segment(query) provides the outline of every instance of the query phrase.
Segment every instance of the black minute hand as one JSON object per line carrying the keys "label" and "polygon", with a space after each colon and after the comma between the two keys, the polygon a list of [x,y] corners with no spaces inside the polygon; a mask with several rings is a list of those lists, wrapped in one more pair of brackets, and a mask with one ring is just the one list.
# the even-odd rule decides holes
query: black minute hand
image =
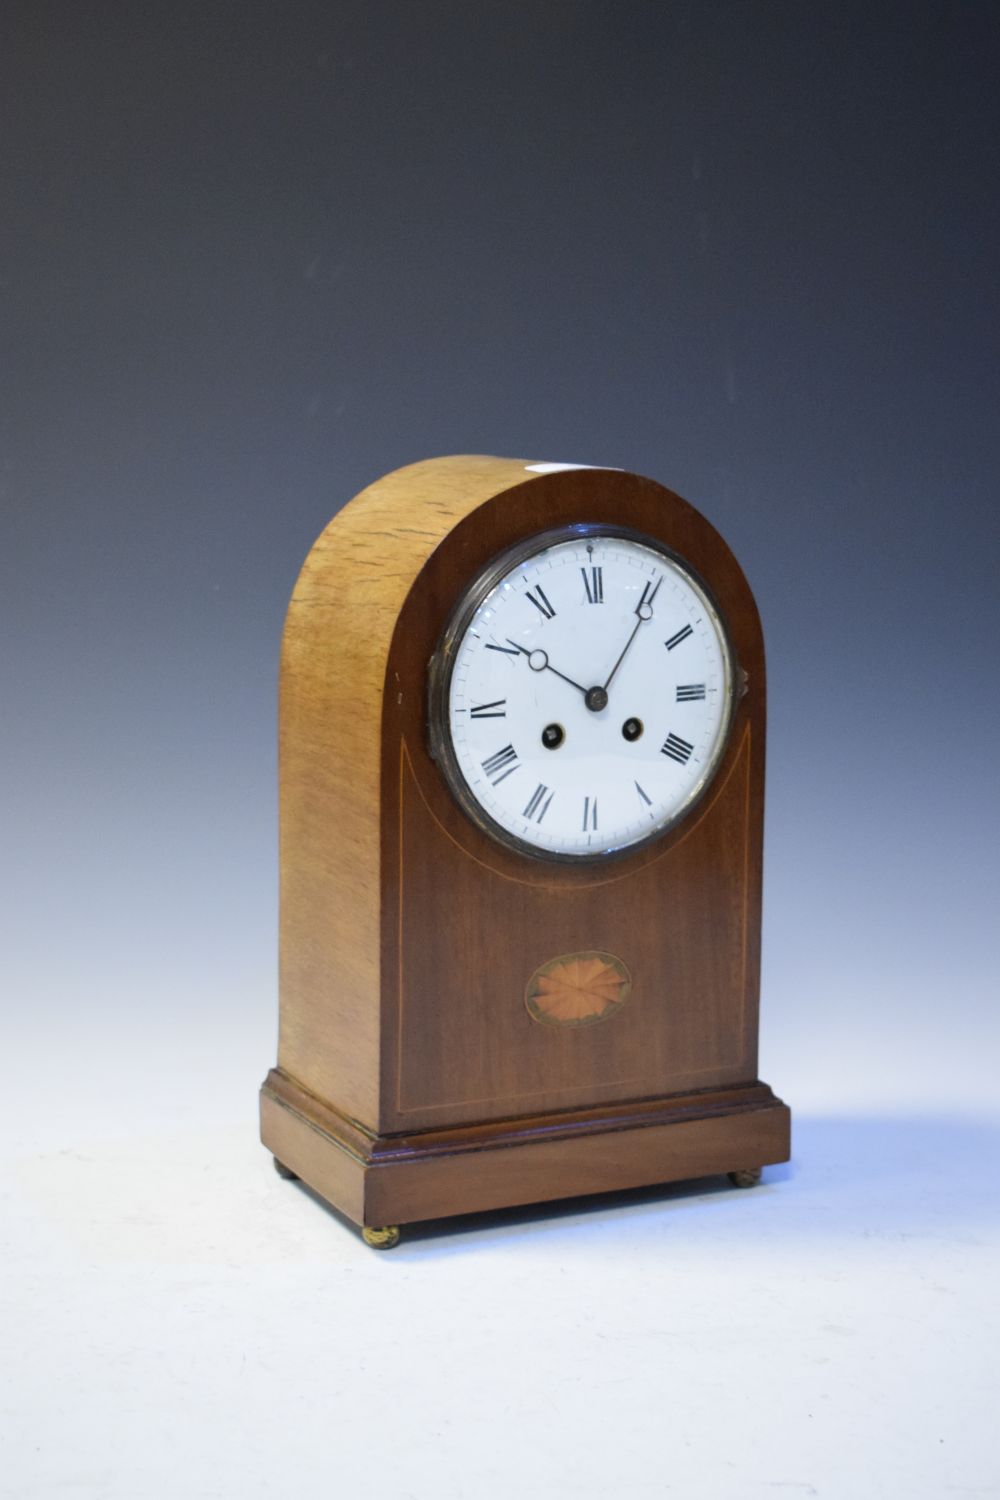
{"label": "black minute hand", "polygon": [[635,611],[637,622],[604,685],[605,694],[610,685],[642,624],[653,616],[652,604],[662,582],[662,574],[651,594],[649,592],[651,583],[647,582]]}

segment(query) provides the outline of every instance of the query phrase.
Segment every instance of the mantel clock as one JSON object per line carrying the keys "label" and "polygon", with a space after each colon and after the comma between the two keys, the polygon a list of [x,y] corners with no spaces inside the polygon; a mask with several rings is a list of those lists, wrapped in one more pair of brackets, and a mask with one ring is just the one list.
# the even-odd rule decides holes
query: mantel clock
{"label": "mantel clock", "polygon": [[280,696],[280,1024],[278,1062],[261,1089],[262,1138],[283,1175],[299,1177],[361,1227],[370,1245],[393,1245],[403,1223],[713,1174],[747,1185],[789,1154],[789,1111],[757,1077],[765,697],[764,654],[757,610],[743,573],[718,533],[691,505],[660,485],[622,470],[453,456],[415,464],[382,478],[339,511],[310,552],[291,598],[283,642]]}

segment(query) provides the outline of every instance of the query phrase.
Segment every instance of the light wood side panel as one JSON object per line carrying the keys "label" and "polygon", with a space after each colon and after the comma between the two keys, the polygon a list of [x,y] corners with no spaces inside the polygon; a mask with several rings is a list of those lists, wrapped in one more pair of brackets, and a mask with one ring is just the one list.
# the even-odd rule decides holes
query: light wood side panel
{"label": "light wood side panel", "polygon": [[283,1071],[354,1118],[374,1125],[378,1118],[380,994],[380,726],[389,647],[398,615],[420,569],[455,524],[492,496],[532,478],[524,461],[475,456],[428,460],[388,474],[347,504],[330,522],[308,555],[290,601],[282,645],[279,737],[281,877],[280,956],[281,1013],[278,1061]]}

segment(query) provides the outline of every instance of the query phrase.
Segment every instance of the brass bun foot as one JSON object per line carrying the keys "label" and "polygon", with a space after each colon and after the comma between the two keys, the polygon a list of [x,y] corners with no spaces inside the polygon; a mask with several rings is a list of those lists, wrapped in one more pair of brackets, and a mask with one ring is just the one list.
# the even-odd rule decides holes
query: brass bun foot
{"label": "brass bun foot", "polygon": [[762,1169],[758,1167],[728,1172],[729,1181],[736,1187],[741,1188],[750,1188],[758,1185],[761,1181]]}
{"label": "brass bun foot", "polygon": [[276,1157],[273,1157],[273,1163],[274,1167],[279,1176],[285,1179],[292,1180],[298,1180],[298,1175],[289,1168]]}
{"label": "brass bun foot", "polygon": [[386,1250],[393,1248],[400,1242],[400,1229],[396,1226],[387,1226],[385,1227],[362,1227],[362,1233],[363,1239],[368,1246],[375,1249]]}

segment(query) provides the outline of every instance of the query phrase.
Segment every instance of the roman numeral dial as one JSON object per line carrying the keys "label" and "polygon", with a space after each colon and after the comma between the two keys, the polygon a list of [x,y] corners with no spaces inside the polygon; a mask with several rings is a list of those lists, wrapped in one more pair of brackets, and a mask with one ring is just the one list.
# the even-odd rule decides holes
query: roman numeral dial
{"label": "roman numeral dial", "polygon": [[468,583],[440,652],[443,669],[437,736],[441,772],[479,833],[527,856],[593,860],[616,855],[657,836],[683,817],[718,768],[729,726],[735,670],[724,627],[703,587],[677,558],[653,541],[582,525],[517,546]]}

